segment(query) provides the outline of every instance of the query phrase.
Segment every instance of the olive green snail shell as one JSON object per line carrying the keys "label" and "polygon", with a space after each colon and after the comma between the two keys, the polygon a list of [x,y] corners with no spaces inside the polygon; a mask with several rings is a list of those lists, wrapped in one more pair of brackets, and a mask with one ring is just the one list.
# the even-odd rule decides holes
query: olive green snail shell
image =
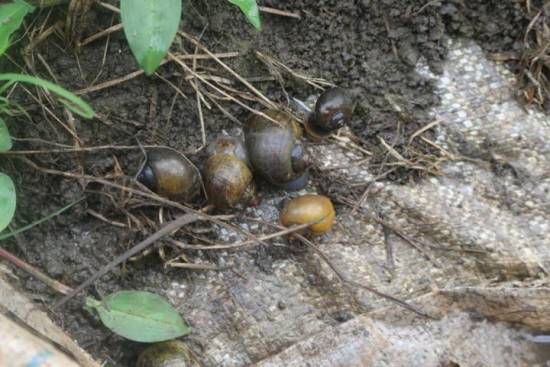
{"label": "olive green snail shell", "polygon": [[306,186],[308,181],[308,169],[310,165],[307,149],[299,140],[300,130],[296,120],[290,115],[284,112],[276,110],[267,110],[265,114],[278,123],[276,123],[262,116],[254,115],[246,123],[244,129],[246,146],[250,162],[255,172],[271,183],[287,190],[298,190]]}
{"label": "olive green snail shell", "polygon": [[201,186],[201,178],[198,170],[189,159],[179,152],[166,146],[148,149],[146,162],[137,177],[138,181],[142,183],[150,189],[160,195],[173,200],[187,202],[191,201],[200,194]]}

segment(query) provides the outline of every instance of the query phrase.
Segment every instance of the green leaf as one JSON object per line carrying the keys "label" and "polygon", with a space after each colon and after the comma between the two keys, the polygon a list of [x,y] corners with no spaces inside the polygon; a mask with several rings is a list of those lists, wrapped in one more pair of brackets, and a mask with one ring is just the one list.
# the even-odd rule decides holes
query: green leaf
{"label": "green leaf", "polygon": [[181,12],[182,0],[121,0],[120,7],[123,28],[130,47],[135,57],[147,75],[151,75],[160,64],[167,52],[178,30],[181,16]]}
{"label": "green leaf", "polygon": [[15,188],[13,183],[10,177],[0,172],[0,232],[6,228],[11,221],[13,217],[15,211],[16,205],[16,197]]}
{"label": "green leaf", "polygon": [[1,117],[0,118],[0,152],[10,150],[12,147],[12,141],[7,127],[5,123]]}
{"label": "green leaf", "polygon": [[227,0],[231,3],[238,6],[245,15],[250,23],[259,31],[261,31],[261,21],[259,11],[256,0]]}
{"label": "green leaf", "polygon": [[176,338],[188,334],[190,330],[176,310],[164,299],[157,294],[141,291],[119,291],[108,296],[100,302],[91,298],[86,298],[86,306],[96,309],[104,325],[117,334],[134,341],[143,342],[157,342]]}
{"label": "green leaf", "polygon": [[8,73],[6,74],[0,74],[0,81],[7,81],[8,83],[1,87],[0,90],[5,89],[7,85],[10,85],[16,82],[22,82],[32,84],[46,89],[54,93],[59,96],[61,102],[71,111],[85,118],[91,118],[95,115],[93,109],[85,102],[77,96],[63,88],[55,84],[45,80],[28,75]]}
{"label": "green leaf", "polygon": [[15,0],[14,2],[0,5],[0,56],[4,53],[9,46],[10,38],[11,34],[17,30],[21,26],[23,19],[26,15],[34,10],[34,7],[21,0]]}

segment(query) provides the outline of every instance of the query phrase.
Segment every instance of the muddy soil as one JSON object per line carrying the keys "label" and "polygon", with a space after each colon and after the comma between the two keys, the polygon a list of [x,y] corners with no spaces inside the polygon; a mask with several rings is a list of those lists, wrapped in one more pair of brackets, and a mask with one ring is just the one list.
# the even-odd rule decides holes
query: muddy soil
{"label": "muddy soil", "polygon": [[[255,49],[268,54],[295,70],[355,90],[359,96],[359,103],[350,129],[373,155],[372,165],[382,162],[386,154],[379,142],[380,136],[408,159],[417,154],[438,155],[429,145],[417,145],[413,151],[402,149],[411,134],[431,121],[426,111],[439,102],[431,83],[416,73],[413,66],[423,57],[436,74],[446,52],[444,40],[448,37],[472,37],[489,53],[521,50],[521,35],[530,20],[521,1],[470,1],[380,0],[331,0],[263,1],[262,5],[299,13],[301,20],[263,13],[264,30],[258,34],[245,22],[239,11],[221,1],[196,1],[187,2],[182,29],[197,36],[206,28],[202,39],[212,52],[240,51],[242,56],[226,61],[246,78],[269,77],[269,71],[254,55]],[[37,171],[18,159],[2,157],[0,166],[14,178],[18,191],[18,205],[14,228],[29,223],[84,195],[85,200],[69,211],[19,236],[4,245],[51,276],[71,286],[77,285],[115,256],[153,231],[157,213],[156,209],[138,207],[132,198],[94,184],[82,186],[79,181]],[[112,87],[82,95],[99,114],[93,121],[74,120],[80,146],[135,145],[137,139],[143,144],[164,144],[192,154],[202,143],[194,92],[177,67],[169,64],[159,69],[159,74],[180,88],[187,98],[183,98],[160,78],[138,77]],[[78,90],[123,76],[138,69],[122,33],[111,34],[108,44],[103,39],[82,47],[78,54],[66,47],[62,38],[55,34],[35,49],[31,63],[35,74],[56,79],[69,89]],[[52,315],[81,345],[110,366],[131,366],[141,346],[117,337],[102,327],[98,320],[73,301]],[[152,255],[115,270],[97,282],[90,292],[98,297],[120,289],[141,289],[153,291],[166,290],[174,280],[185,281],[192,287],[196,279],[214,274],[164,268],[157,255]],[[141,158],[140,150],[118,151],[107,150],[84,154],[39,154],[26,156],[41,167],[100,176],[123,172],[129,176],[135,174]],[[17,139],[15,150],[56,148],[50,143],[74,145],[76,140],[29,96],[20,90],[14,99],[29,106],[29,117],[8,119],[9,128]],[[258,82],[254,85],[276,102],[286,103],[284,92],[303,99],[316,91],[304,83],[284,74],[283,84],[276,81]],[[257,247],[250,254],[260,271],[270,272],[273,259],[281,257],[308,257],[301,251],[288,252]],[[88,15],[82,38],[118,22],[118,17],[106,9],[94,7]],[[23,288],[48,307],[58,296],[41,283],[17,271]],[[312,181],[324,192],[348,196],[354,201],[366,186],[335,186],[318,173]],[[216,109],[205,110],[206,133],[208,138],[224,129],[232,129],[237,126]],[[335,301],[327,306],[326,322],[346,321],[359,311]],[[404,183],[421,178],[422,174],[414,170],[400,169],[383,178]],[[191,336],[190,344],[199,358],[208,365],[208,357],[201,353],[201,347],[208,340]],[[217,253],[195,252],[189,255],[194,262],[209,261],[216,264]],[[242,121],[249,115],[237,105],[223,103],[225,109]],[[194,52],[192,45],[179,38],[174,45],[174,51]],[[90,215],[90,211],[132,227],[130,231]],[[64,18],[64,9],[56,9],[48,23]],[[260,189],[271,195],[279,194],[262,183]],[[140,227],[129,221],[129,212],[144,225]],[[238,326],[228,322],[225,327],[238,333]],[[219,297],[209,308],[223,307]],[[302,271],[316,273],[307,262]],[[47,12],[43,11],[36,19],[46,21]],[[203,61],[200,65],[217,67],[212,61]],[[200,155],[189,155],[200,166]],[[286,346],[283,340],[272,353]],[[201,305],[186,304],[181,309],[196,307]],[[192,326],[200,324],[197,320],[188,320]],[[22,64],[14,48],[12,55]],[[205,224],[193,227],[204,231]],[[60,108],[53,111],[63,117]],[[321,283],[318,292],[326,291]],[[341,205],[337,211],[349,210]]]}

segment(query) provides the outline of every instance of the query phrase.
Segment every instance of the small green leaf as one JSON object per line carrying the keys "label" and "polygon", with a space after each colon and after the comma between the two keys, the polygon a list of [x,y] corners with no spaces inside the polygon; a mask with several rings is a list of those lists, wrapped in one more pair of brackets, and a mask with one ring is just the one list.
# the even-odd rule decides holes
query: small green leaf
{"label": "small green leaf", "polygon": [[256,0],[227,0],[231,3],[238,6],[245,15],[249,22],[259,31],[261,31],[261,21],[259,11]]}
{"label": "small green leaf", "polygon": [[0,74],[0,81],[8,81],[5,85],[1,86],[0,90],[3,88],[16,82],[22,82],[32,84],[46,89],[54,93],[60,97],[60,101],[71,111],[85,118],[91,118],[95,115],[93,109],[85,102],[76,95],[57,85],[48,81],[28,75],[22,74],[6,73],[8,74]]}
{"label": "small green leaf", "polygon": [[10,38],[11,34],[17,30],[21,26],[23,19],[26,15],[34,10],[34,7],[22,0],[15,0],[14,2],[0,5],[0,56],[4,53],[9,46]]}
{"label": "small green leaf", "polygon": [[104,325],[117,334],[134,341],[143,342],[157,342],[176,338],[188,334],[190,330],[176,310],[164,299],[157,294],[141,291],[119,291],[108,296],[101,302],[88,298],[85,305],[96,309]]}
{"label": "small green leaf", "polygon": [[0,118],[0,152],[10,150],[12,147],[12,141],[7,127],[5,123],[1,117]]}
{"label": "small green leaf", "polygon": [[13,183],[10,177],[0,172],[0,232],[4,230],[8,225],[13,217],[15,211],[16,205],[16,197],[15,188]]}
{"label": "small green leaf", "polygon": [[160,64],[172,43],[178,29],[181,16],[181,12],[182,0],[121,0],[120,7],[123,28],[130,47],[135,57],[147,75],[151,75]]}

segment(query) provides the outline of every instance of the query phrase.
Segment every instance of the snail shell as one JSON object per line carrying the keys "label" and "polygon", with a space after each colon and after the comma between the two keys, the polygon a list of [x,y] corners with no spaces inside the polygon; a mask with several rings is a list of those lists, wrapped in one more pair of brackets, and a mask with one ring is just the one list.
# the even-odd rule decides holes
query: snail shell
{"label": "snail shell", "polygon": [[307,149],[298,139],[300,135],[300,130],[296,120],[290,115],[284,112],[275,110],[268,110],[265,114],[279,123],[276,123],[256,114],[246,123],[244,131],[245,135],[245,142],[249,158],[254,171],[271,183],[288,190],[299,190],[307,184],[308,178],[308,169],[310,164]]}
{"label": "snail shell", "polygon": [[147,152],[147,159],[137,177],[138,181],[142,183],[153,191],[172,200],[188,202],[200,194],[201,184],[200,172],[187,157],[175,150],[167,147],[150,148]]}
{"label": "snail shell", "polygon": [[317,222],[308,227],[309,233],[316,235],[324,233],[331,229],[335,216],[335,211],[330,199],[325,196],[312,194],[302,195],[287,202],[281,211],[280,218],[281,224],[286,227],[314,222]]}
{"label": "snail shell", "polygon": [[148,346],[139,356],[137,362],[136,367],[181,367],[190,366],[187,346],[182,341],[173,340],[169,341],[157,343]]}
{"label": "snail shell", "polygon": [[243,161],[249,164],[249,160],[244,143],[241,139],[233,136],[225,135],[219,135],[206,147],[207,156],[211,157],[217,154],[223,154],[230,155],[234,156]]}
{"label": "snail shell", "polygon": [[222,209],[226,208],[243,207],[249,204],[255,196],[256,191],[252,174],[245,161],[241,160],[236,155],[222,154],[216,154],[208,158],[205,166],[204,173],[205,187],[209,201],[216,207]]}
{"label": "snail shell", "polygon": [[354,108],[353,100],[351,93],[341,88],[336,87],[326,90],[319,98],[316,103],[313,111],[305,123],[306,131],[314,138],[322,138],[330,136],[334,132],[348,123],[352,116]]}

